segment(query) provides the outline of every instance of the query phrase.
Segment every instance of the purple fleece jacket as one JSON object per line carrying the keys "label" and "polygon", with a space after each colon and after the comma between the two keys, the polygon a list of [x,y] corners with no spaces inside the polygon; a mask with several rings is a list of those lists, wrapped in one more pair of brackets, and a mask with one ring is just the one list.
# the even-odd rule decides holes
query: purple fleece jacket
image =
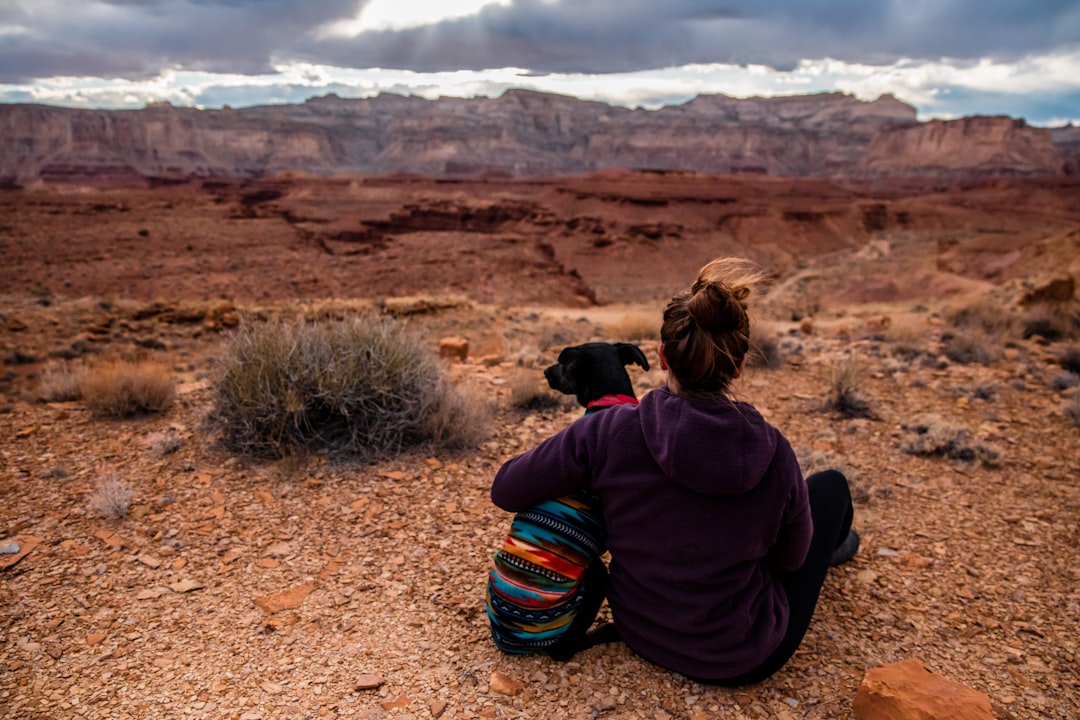
{"label": "purple fleece jacket", "polygon": [[664,388],[646,394],[638,407],[623,405],[584,417],[531,450],[506,462],[496,475],[490,495],[498,507],[515,512],[583,487],[600,497],[611,556],[609,601],[615,623],[629,646],[646,659],[697,679],[724,680],[754,669],[777,647],[787,627],[789,607],[778,576],[798,569],[804,562],[813,532],[806,485],[789,442],[750,405],[725,399],[707,400],[684,398]]}

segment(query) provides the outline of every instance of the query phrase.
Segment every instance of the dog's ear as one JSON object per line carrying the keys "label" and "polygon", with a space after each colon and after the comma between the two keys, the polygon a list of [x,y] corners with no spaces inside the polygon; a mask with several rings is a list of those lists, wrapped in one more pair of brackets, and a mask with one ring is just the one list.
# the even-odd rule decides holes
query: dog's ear
{"label": "dog's ear", "polygon": [[634,363],[640,366],[645,370],[650,370],[648,361],[646,357],[639,347],[633,344],[625,343],[615,343],[614,346],[618,354],[620,360],[625,366]]}

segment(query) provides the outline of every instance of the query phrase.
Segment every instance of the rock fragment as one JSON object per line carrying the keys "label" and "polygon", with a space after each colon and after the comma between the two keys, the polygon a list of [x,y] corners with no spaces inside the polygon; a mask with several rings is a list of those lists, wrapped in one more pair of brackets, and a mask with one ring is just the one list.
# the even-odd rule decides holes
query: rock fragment
{"label": "rock fragment", "polygon": [[853,707],[856,720],[925,720],[931,718],[938,720],[994,720],[989,696],[931,672],[918,658],[877,667],[867,671],[855,697]]}
{"label": "rock fragment", "polygon": [[522,682],[515,680],[509,676],[499,671],[492,672],[490,680],[490,690],[496,693],[509,696],[516,695],[523,691],[525,686]]}
{"label": "rock fragment", "polygon": [[367,690],[376,689],[384,684],[384,680],[381,676],[373,674],[364,674],[357,677],[354,683],[357,690]]}

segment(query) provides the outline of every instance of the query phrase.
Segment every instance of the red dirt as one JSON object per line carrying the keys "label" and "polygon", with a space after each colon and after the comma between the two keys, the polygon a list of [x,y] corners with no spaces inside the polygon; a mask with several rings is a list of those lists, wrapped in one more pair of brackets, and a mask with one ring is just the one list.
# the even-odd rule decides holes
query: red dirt
{"label": "red dirt", "polygon": [[[865,669],[917,656],[936,672],[990,695],[997,719],[1070,717],[1079,704],[1080,573],[1080,432],[1068,409],[1080,402],[1059,361],[1078,339],[1025,339],[1010,328],[982,338],[988,364],[951,362],[943,352],[952,310],[975,302],[989,320],[1024,319],[1019,297],[1054,277],[1080,273],[1080,185],[1072,181],[1016,181],[934,192],[927,188],[846,188],[814,181],[709,178],[688,174],[606,174],[599,177],[529,182],[439,182],[410,177],[327,179],[287,177],[252,183],[194,183],[152,188],[54,187],[0,192],[0,350],[0,539],[37,547],[0,572],[0,717],[17,719],[174,717],[283,718],[846,718]],[[562,346],[591,339],[639,341],[651,359],[659,307],[709,258],[726,252],[751,256],[773,275],[751,302],[756,324],[784,358],[778,369],[749,372],[737,390],[787,434],[808,470],[837,465],[853,480],[863,547],[854,561],[831,572],[807,639],[789,666],[765,684],[733,691],[702,686],[643,662],[621,644],[587,651],[570,664],[500,655],[490,642],[481,605],[484,574],[510,520],[487,500],[489,481],[500,463],[575,419],[576,408],[524,413],[508,401],[521,373],[535,380]],[[212,403],[211,360],[239,319],[284,315],[335,316],[382,306],[404,314],[433,346],[446,334],[470,339],[470,359],[446,369],[496,403],[493,434],[480,448],[458,455],[413,454],[364,467],[316,456],[306,465],[260,462],[223,452],[204,420]],[[177,376],[178,402],[168,413],[125,421],[99,421],[79,402],[39,402],[45,368],[132,354],[163,359]],[[924,415],[963,429],[968,443],[996,448],[998,459],[983,463],[914,455],[903,448]],[[853,420],[820,410],[842,359],[860,360],[859,390],[873,417]],[[94,514],[91,499],[110,476],[134,491],[129,515],[113,523]],[[662,382],[662,373],[633,371],[640,393]],[[161,452],[162,437],[175,437],[179,449]]]}

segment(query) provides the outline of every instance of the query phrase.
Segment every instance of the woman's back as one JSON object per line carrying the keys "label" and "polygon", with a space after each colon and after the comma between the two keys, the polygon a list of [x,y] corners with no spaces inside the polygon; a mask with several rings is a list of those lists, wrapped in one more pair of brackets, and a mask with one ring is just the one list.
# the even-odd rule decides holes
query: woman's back
{"label": "woman's back", "polygon": [[802,562],[811,532],[805,486],[788,442],[750,406],[721,399],[685,399],[661,388],[645,395],[639,408],[610,413],[587,427],[597,446],[591,454],[592,490],[599,496],[607,525],[611,584],[609,600],[625,641],[644,657],[691,675],[736,674],[750,668],[770,653],[783,634],[788,606],[771,571],[796,569]]}

